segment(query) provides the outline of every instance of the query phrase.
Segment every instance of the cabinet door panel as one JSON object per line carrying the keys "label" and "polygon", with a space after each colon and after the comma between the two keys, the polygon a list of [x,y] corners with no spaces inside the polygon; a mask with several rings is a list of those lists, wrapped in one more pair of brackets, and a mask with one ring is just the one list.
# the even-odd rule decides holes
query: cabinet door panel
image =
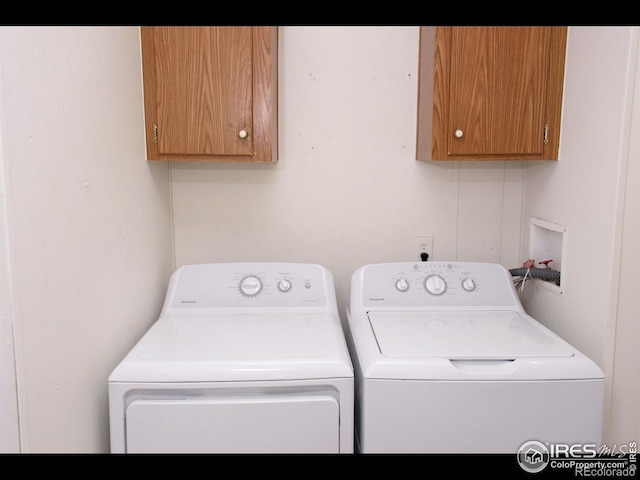
{"label": "cabinet door panel", "polygon": [[423,160],[557,160],[558,156],[567,32],[567,27],[488,27],[421,27],[420,44],[420,70],[418,96],[418,123],[416,159]]}
{"label": "cabinet door panel", "polygon": [[[499,155],[542,154],[544,127],[544,91],[547,74],[548,36],[543,28],[501,27],[455,27],[451,29],[449,79],[455,90],[449,97],[448,150],[453,155],[495,154]],[[459,129],[463,131],[462,138],[456,138],[455,133]]]}
{"label": "cabinet door panel", "polygon": [[252,65],[251,60],[252,32],[250,27],[222,27],[200,28],[176,27],[154,27],[154,49],[155,93],[158,134],[158,154],[163,155],[193,155],[198,154],[249,155],[253,152],[252,135],[242,140],[238,134],[240,130],[252,131]]}

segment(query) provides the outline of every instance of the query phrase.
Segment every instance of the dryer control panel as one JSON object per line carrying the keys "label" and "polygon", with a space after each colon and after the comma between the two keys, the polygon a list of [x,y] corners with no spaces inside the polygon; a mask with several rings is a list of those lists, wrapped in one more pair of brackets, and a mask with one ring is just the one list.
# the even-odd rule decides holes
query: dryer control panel
{"label": "dryer control panel", "polygon": [[461,307],[513,307],[516,303],[517,297],[509,271],[499,264],[466,262],[402,262],[394,263],[367,265],[354,274],[352,297],[352,305],[356,302],[366,307],[418,307],[422,308]]}
{"label": "dryer control panel", "polygon": [[335,293],[332,276],[323,266],[311,264],[257,262],[259,263],[231,263],[188,265],[180,268],[172,275],[167,297],[170,301],[170,308],[195,308],[292,307],[321,307],[335,301]]}

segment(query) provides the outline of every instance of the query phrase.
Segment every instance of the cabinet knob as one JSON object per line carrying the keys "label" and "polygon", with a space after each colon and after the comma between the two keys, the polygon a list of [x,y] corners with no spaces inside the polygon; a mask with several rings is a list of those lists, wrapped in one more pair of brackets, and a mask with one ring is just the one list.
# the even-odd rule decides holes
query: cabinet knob
{"label": "cabinet knob", "polygon": [[456,138],[462,138],[464,134],[464,132],[460,129],[456,129],[458,130],[455,130],[454,134]]}
{"label": "cabinet knob", "polygon": [[245,130],[240,130],[238,136],[242,139],[244,139],[248,137],[248,132]]}

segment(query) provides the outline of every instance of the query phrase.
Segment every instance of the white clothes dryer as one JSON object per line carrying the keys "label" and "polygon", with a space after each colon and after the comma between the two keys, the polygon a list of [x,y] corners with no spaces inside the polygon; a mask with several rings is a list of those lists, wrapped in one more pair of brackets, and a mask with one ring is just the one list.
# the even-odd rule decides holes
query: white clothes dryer
{"label": "white clothes dryer", "polygon": [[354,449],[354,382],[352,365],[337,309],[333,276],[322,265],[260,262],[188,265],[177,269],[170,278],[167,294],[159,318],[110,374],[108,383],[111,453],[352,453]]}
{"label": "white clothes dryer", "polygon": [[347,334],[356,380],[356,451],[362,453],[516,453],[527,442],[601,445],[602,436],[605,376],[593,361],[527,314],[521,304],[509,271],[499,264],[464,262],[402,262],[363,266],[352,275],[350,303],[347,309]]}

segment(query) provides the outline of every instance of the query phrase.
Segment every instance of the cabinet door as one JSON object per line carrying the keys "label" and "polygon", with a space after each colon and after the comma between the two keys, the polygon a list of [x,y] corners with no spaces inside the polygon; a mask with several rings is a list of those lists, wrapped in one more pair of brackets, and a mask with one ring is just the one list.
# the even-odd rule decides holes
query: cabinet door
{"label": "cabinet door", "polygon": [[566,27],[437,27],[435,34],[435,50],[434,54],[432,160],[457,159],[467,160],[500,159],[540,159],[556,160],[558,152],[566,37]]}
{"label": "cabinet door", "polygon": [[275,56],[271,53],[275,45],[275,38],[271,27],[141,27],[143,65],[147,152],[148,160],[185,160],[274,161],[275,139]]}

